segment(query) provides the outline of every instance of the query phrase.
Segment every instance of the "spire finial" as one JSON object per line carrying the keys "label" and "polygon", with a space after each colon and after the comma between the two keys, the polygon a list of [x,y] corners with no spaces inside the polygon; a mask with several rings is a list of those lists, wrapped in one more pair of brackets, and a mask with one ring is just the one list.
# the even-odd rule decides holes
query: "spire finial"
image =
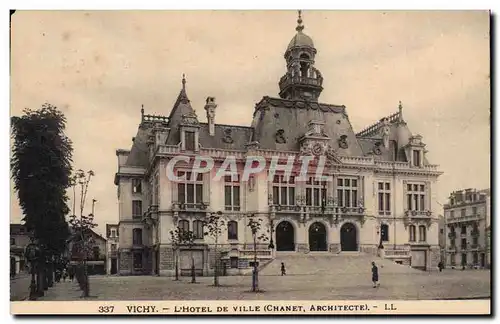
{"label": "spire finial", "polygon": [[402,112],[403,108],[402,103],[403,102],[399,101],[398,112],[399,110],[399,120],[400,122],[403,121],[403,116]]}
{"label": "spire finial", "polygon": [[186,78],[185,80],[185,75],[183,72],[182,79],[182,86],[183,90],[185,90]]}
{"label": "spire finial", "polygon": [[296,30],[297,32],[301,32],[304,28],[305,27],[301,24],[303,23],[301,14],[301,10],[298,10],[298,17],[297,22],[298,26],[297,24]]}
{"label": "spire finial", "polygon": [[141,118],[143,121],[144,117],[144,106],[145,105],[141,104]]}

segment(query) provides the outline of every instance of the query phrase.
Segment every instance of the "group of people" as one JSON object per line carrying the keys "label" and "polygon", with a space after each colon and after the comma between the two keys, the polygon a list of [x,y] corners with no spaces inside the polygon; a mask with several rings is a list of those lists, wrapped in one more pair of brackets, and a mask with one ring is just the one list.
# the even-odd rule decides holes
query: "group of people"
{"label": "group of people", "polygon": [[69,276],[69,280],[72,281],[74,280],[75,274],[73,267],[69,267],[69,269],[68,269],[65,267],[61,269],[56,269],[55,274],[55,280],[56,282],[60,282],[61,280],[62,279],[64,283]]}
{"label": "group of people", "polygon": [[[372,266],[371,270],[372,272],[372,276],[373,288],[377,288],[380,287],[379,277],[378,272],[378,268],[375,262],[372,262]],[[281,266],[281,276],[287,275],[286,274],[286,268],[284,263],[282,261]]]}

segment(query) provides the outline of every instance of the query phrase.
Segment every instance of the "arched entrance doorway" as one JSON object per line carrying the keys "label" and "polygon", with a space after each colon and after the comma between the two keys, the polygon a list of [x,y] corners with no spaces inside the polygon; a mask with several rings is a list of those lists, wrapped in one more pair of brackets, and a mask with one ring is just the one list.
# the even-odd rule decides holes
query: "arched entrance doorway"
{"label": "arched entrance doorway", "polygon": [[358,251],[357,240],[357,230],[354,224],[350,223],[345,223],[341,228],[341,251]]}
{"label": "arched entrance doorway", "polygon": [[309,228],[309,250],[312,251],[327,251],[327,240],[326,229],[325,227],[322,223],[318,222],[314,222]]}
{"label": "arched entrance doorway", "polygon": [[276,251],[295,251],[295,243],[294,230],[293,226],[290,222],[286,221],[282,221],[277,225],[276,232]]}

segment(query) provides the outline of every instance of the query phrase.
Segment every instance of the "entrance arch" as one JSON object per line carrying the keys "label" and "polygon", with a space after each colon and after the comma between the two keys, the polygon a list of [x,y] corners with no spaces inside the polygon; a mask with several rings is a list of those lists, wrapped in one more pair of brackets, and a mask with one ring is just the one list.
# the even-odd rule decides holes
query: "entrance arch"
{"label": "entrance arch", "polygon": [[286,221],[282,221],[277,225],[276,232],[276,251],[295,251],[295,242],[294,227],[290,222]]}
{"label": "entrance arch", "polygon": [[314,222],[309,228],[309,250],[312,251],[327,251],[327,235],[325,225],[319,222]]}
{"label": "entrance arch", "polygon": [[345,223],[341,228],[341,236],[341,251],[358,251],[357,236],[357,230],[355,225],[351,223]]}

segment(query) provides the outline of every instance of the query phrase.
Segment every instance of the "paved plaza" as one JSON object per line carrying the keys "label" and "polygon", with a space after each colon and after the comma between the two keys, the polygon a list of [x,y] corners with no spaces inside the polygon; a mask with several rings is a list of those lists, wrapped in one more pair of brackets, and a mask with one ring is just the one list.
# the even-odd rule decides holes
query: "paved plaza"
{"label": "paved plaza", "polygon": [[[363,276],[347,273],[333,276],[291,275],[284,276],[270,275],[263,275],[259,277],[261,293],[250,293],[251,276],[233,276],[220,278],[221,287],[213,287],[213,277],[199,277],[196,284],[190,283],[190,278],[182,276],[181,281],[175,281],[169,277],[137,276],[91,276],[91,300],[327,300],[404,299],[408,300],[435,299],[490,298],[490,272],[483,270],[445,270],[441,273],[435,272],[404,273],[385,275],[381,270],[381,287],[372,289],[369,272]],[[57,300],[80,300],[81,291],[79,291],[76,282],[65,281],[57,284],[47,291],[46,295],[38,300],[44,301]]]}

